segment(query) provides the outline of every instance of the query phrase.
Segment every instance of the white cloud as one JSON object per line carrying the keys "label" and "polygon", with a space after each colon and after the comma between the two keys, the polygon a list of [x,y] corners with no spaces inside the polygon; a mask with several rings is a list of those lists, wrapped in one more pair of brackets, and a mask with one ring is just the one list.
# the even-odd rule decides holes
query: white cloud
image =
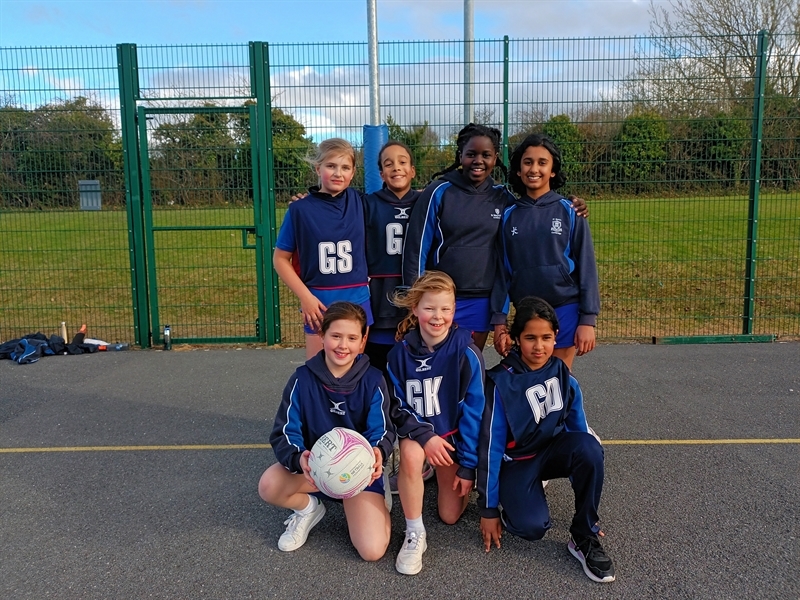
{"label": "white cloud", "polygon": [[[474,5],[474,23],[475,39],[490,39],[504,36],[529,38],[595,36],[642,35],[648,33],[650,18],[648,13],[649,3],[632,0],[475,0]],[[397,0],[378,0],[379,36],[383,40],[436,39],[459,39],[463,37],[463,1]],[[666,0],[656,0],[657,5]]]}

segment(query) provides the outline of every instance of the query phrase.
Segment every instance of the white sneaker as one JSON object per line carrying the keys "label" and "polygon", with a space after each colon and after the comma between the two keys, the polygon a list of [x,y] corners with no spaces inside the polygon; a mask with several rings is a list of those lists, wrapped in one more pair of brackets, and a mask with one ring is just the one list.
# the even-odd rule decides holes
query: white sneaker
{"label": "white sneaker", "polygon": [[323,503],[316,498],[312,498],[312,501],[317,503],[316,508],[309,514],[304,516],[294,511],[284,523],[288,527],[280,537],[278,543],[279,550],[287,552],[296,550],[302,546],[306,541],[311,529],[325,516],[326,509]]}
{"label": "white sneaker", "polygon": [[596,433],[591,427],[588,427],[588,431],[602,446],[602,441],[598,435]]}
{"label": "white sneaker", "polygon": [[409,575],[414,575],[420,572],[422,568],[422,555],[427,550],[426,536],[426,532],[417,532],[413,531],[407,533],[405,540],[396,560],[396,568],[399,573]]}

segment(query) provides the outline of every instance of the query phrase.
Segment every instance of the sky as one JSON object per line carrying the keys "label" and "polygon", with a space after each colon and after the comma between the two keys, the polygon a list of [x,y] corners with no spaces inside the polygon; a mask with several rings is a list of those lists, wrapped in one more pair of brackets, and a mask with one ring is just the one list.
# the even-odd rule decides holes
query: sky
{"label": "sky", "polygon": [[[140,82],[146,97],[162,99],[178,96],[239,97],[247,72],[247,41],[270,42],[272,105],[290,112],[315,140],[334,135],[361,136],[361,125],[370,121],[368,75],[363,42],[367,41],[367,0],[0,0],[0,89],[0,95],[28,108],[85,95],[113,110],[119,106],[114,45],[133,42],[139,49]],[[625,74],[613,59],[602,63],[607,72],[599,73],[593,58],[631,54],[631,36],[648,35],[650,0],[473,0],[475,40],[496,40],[476,47],[474,104],[498,118],[502,113],[502,44],[496,43],[506,35],[519,42],[512,46],[510,102],[534,102],[568,112],[565,99],[590,102],[616,94],[602,79],[621,79]],[[378,33],[379,41],[434,41],[411,48],[408,44],[384,45],[381,56],[381,120],[390,115],[403,125],[428,122],[442,135],[463,119],[463,69],[453,68],[462,61],[464,0],[377,0]],[[359,50],[344,46],[322,52],[335,66],[322,64],[310,42],[362,42]],[[652,0],[657,7],[669,7],[669,0]],[[62,47],[83,47],[74,54]],[[539,45],[542,38],[558,38]],[[210,44],[232,44],[214,49]]]}
{"label": "sky", "polygon": [[[191,44],[265,42],[276,43],[299,42],[363,42],[367,40],[367,0],[49,0],[0,0],[0,47],[77,45],[81,46],[110,45],[126,42],[140,44]],[[474,39],[525,38],[628,36],[648,34],[650,0],[474,0]],[[405,40],[457,40],[463,37],[464,0],[377,0],[378,38],[382,41]],[[667,0],[654,0],[657,6],[668,6]]]}

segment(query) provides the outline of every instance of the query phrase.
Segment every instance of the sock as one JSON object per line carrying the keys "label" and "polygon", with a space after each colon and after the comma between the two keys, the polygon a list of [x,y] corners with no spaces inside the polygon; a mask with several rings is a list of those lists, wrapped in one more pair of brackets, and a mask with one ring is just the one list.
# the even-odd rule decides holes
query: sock
{"label": "sock", "polygon": [[425,533],[425,528],[423,523],[422,516],[414,519],[410,519],[406,518],[406,533],[416,532],[419,533]]}
{"label": "sock", "polygon": [[306,516],[312,513],[317,506],[318,501],[314,496],[308,495],[309,499],[309,503],[304,509],[295,511],[302,516]]}

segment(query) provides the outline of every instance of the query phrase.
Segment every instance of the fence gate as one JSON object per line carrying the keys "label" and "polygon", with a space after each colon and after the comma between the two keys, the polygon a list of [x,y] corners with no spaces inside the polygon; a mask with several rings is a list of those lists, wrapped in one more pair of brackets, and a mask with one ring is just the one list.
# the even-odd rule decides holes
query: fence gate
{"label": "fence gate", "polygon": [[172,341],[179,343],[265,342],[264,241],[256,136],[257,111],[255,104],[242,107],[213,106],[170,108],[138,107],[138,118],[150,325],[154,345],[163,344],[163,326],[170,325]]}

